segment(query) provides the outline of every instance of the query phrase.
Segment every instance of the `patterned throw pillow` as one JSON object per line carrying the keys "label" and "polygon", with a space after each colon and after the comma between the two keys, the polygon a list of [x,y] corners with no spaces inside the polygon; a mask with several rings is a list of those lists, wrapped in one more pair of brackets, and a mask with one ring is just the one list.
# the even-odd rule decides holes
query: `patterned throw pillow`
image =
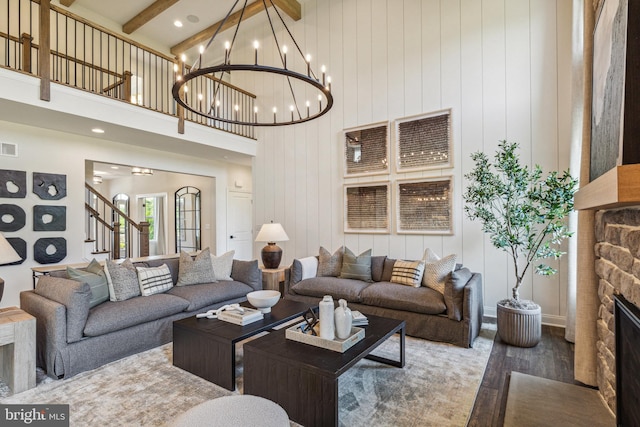
{"label": "patterned throw pillow", "polygon": [[420,287],[421,285],[424,272],[425,264],[423,261],[407,261],[397,260],[394,264],[391,280],[391,282],[415,287]]}
{"label": "patterned throw pillow", "polygon": [[361,280],[368,282],[372,282],[371,271],[371,248],[357,256],[352,251],[347,248],[345,248],[343,259],[341,272],[339,277],[341,278]]}
{"label": "patterned throw pillow", "polygon": [[219,256],[211,255],[212,266],[216,280],[221,281],[232,281],[233,279],[231,275],[235,250],[231,250]]}
{"label": "patterned throw pillow", "polygon": [[141,295],[136,269],[129,258],[119,265],[111,260],[106,260],[104,269],[109,288],[110,301],[123,301]]}
{"label": "patterned throw pillow", "polygon": [[[422,284],[435,290],[444,295],[445,291],[445,285],[448,274],[454,270],[456,263],[456,254],[449,255],[441,259],[431,252],[438,259],[429,258],[433,261],[422,260],[425,261],[425,266]],[[427,255],[425,251],[425,256]]]}
{"label": "patterned throw pillow", "polygon": [[149,296],[151,295],[165,292],[173,287],[171,272],[166,264],[162,264],[161,266],[155,267],[137,267],[137,272],[139,285],[142,296]]}
{"label": "patterned throw pillow", "polygon": [[207,283],[213,283],[217,282],[214,274],[209,247],[200,252],[193,260],[188,253],[183,251],[180,253],[178,279],[176,286],[183,286]]}
{"label": "patterned throw pillow", "polygon": [[82,270],[71,267],[67,267],[67,273],[70,279],[88,284],[91,290],[90,308],[108,300],[109,300],[109,288],[106,276],[103,268],[94,258],[84,271]]}
{"label": "patterned throw pillow", "polygon": [[317,277],[338,277],[341,273],[343,261],[344,247],[341,247],[336,250],[332,256],[324,247],[320,247],[319,254],[319,261],[317,273]]}

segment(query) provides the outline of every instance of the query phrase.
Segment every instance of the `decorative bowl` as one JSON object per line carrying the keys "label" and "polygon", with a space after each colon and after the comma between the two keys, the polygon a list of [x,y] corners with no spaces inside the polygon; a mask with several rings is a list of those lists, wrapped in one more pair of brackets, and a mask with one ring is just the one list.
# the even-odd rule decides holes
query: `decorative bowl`
{"label": "decorative bowl", "polygon": [[250,304],[261,311],[263,313],[267,313],[271,312],[271,308],[279,301],[281,294],[279,291],[271,290],[261,290],[248,293],[247,298]]}

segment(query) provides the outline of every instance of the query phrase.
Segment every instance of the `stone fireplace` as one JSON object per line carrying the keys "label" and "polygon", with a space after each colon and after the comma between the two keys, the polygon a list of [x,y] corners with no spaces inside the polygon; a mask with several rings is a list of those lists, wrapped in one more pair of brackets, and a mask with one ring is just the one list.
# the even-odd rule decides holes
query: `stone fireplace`
{"label": "stone fireplace", "polygon": [[600,392],[610,408],[615,413],[616,409],[615,382],[615,338],[614,309],[613,294],[620,294],[636,306],[640,308],[640,208],[629,208],[620,210],[598,211],[595,216],[595,236],[596,240],[595,249],[595,268],[599,281],[598,293],[600,301],[597,324],[598,339],[597,344],[597,381]]}

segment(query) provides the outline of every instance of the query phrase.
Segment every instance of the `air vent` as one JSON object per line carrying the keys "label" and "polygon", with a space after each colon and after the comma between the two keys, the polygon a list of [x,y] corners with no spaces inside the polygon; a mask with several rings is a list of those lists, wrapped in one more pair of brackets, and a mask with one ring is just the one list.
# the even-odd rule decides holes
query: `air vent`
{"label": "air vent", "polygon": [[18,151],[17,144],[4,142],[0,142],[0,155],[6,156],[17,157],[18,155]]}

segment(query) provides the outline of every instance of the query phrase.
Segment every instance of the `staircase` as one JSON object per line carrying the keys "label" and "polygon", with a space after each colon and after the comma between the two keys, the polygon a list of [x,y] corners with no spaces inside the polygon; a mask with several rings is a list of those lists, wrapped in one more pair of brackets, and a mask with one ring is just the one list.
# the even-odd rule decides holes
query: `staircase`
{"label": "staircase", "polygon": [[[86,237],[84,255],[87,260],[94,258],[98,260],[132,257],[143,257],[149,255],[149,222],[136,223],[125,213],[120,210],[110,201],[90,185],[85,182],[85,218],[85,233]],[[123,226],[125,233],[120,233]],[[124,241],[122,241],[121,235],[124,235]]]}

